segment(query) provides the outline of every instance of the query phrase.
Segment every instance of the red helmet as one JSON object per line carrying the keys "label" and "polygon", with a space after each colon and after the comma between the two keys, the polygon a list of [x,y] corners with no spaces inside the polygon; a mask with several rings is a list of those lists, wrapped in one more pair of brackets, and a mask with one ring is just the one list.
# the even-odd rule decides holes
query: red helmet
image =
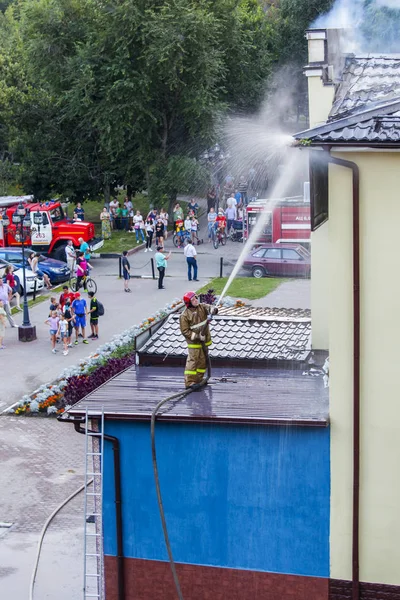
{"label": "red helmet", "polygon": [[183,301],[188,308],[191,304],[191,302],[192,298],[196,296],[196,293],[192,291],[188,291],[183,297]]}

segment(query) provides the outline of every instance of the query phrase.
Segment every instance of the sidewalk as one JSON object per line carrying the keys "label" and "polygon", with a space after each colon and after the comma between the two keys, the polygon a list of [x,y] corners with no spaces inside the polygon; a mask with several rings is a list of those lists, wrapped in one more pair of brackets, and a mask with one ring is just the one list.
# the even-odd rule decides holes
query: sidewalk
{"label": "sidewalk", "polygon": [[254,306],[265,307],[291,308],[306,309],[311,309],[311,281],[308,279],[294,279],[280,284],[275,290],[266,296],[257,300],[247,301]]}
{"label": "sidewalk", "polygon": [[[6,349],[0,352],[0,367],[2,374],[2,380],[0,400],[0,412],[18,400],[25,394],[32,392],[42,384],[53,381],[66,366],[78,364],[79,359],[86,357],[114,335],[123,331],[160,309],[177,297],[182,297],[188,287],[185,270],[181,270],[180,275],[165,280],[166,290],[157,290],[157,281],[150,279],[132,279],[130,283],[132,294],[124,293],[123,282],[116,277],[118,267],[113,259],[98,259],[95,263],[94,276],[98,286],[97,296],[105,306],[105,315],[99,318],[99,340],[93,342],[89,340],[89,345],[83,344],[81,337],[79,345],[71,348],[68,356],[63,356],[61,347],[57,354],[52,353],[49,339],[48,326],[43,323],[48,316],[49,301],[44,302],[30,309],[30,321],[36,325],[37,340],[29,343],[18,342],[18,328],[10,329],[7,322],[5,341]],[[16,314],[15,319],[17,324],[22,324],[22,314]],[[86,334],[90,333],[89,327]],[[140,252],[135,256],[141,256]]]}

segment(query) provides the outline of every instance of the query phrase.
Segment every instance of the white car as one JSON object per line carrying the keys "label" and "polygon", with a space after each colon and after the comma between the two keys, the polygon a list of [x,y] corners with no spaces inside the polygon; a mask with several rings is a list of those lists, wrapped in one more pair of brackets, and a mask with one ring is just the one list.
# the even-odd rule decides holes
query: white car
{"label": "white car", "polygon": [[[36,280],[36,290],[38,291],[44,288],[44,280],[37,277],[30,268],[26,268],[25,270],[27,290],[28,294],[34,292],[35,282]],[[19,293],[23,294],[23,268],[18,268],[13,271],[13,275],[19,280],[20,286]],[[0,277],[4,278],[5,274],[5,269],[8,265],[12,266],[10,263],[3,259],[0,259]]]}

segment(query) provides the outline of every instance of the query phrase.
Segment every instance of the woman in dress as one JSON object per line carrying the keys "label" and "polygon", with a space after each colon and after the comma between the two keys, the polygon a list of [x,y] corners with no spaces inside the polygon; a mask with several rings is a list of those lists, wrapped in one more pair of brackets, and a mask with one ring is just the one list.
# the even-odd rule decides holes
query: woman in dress
{"label": "woman in dress", "polygon": [[41,271],[38,266],[39,256],[41,255],[34,253],[36,252],[31,252],[28,261],[32,271],[33,271],[35,275],[44,280],[47,289],[51,289],[51,282],[47,274]]}
{"label": "woman in dress", "polygon": [[111,216],[106,207],[105,206],[100,214],[102,237],[105,240],[111,239]]}
{"label": "woman in dress", "polygon": [[168,214],[163,207],[162,209],[161,207],[160,216],[164,224],[164,239],[167,240],[168,232],[167,234],[168,224],[168,218],[169,218]]}
{"label": "woman in dress", "polygon": [[4,337],[5,333],[6,317],[6,313],[4,308],[3,301],[0,301],[0,349],[5,349],[5,347],[3,344]]}

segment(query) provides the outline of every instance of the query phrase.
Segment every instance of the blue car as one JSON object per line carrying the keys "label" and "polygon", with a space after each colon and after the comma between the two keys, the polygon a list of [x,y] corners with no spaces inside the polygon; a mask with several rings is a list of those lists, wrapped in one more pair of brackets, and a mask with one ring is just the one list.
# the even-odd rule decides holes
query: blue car
{"label": "blue car", "polygon": [[[41,255],[39,258],[39,268],[43,273],[47,274],[52,284],[59,284],[69,280],[70,276],[70,270],[65,262],[51,258],[46,257]],[[0,248],[0,259],[7,261],[17,267],[22,269],[23,259],[22,249],[20,248],[4,247],[6,248]],[[25,248],[25,267],[29,267],[28,256],[35,249]]]}

